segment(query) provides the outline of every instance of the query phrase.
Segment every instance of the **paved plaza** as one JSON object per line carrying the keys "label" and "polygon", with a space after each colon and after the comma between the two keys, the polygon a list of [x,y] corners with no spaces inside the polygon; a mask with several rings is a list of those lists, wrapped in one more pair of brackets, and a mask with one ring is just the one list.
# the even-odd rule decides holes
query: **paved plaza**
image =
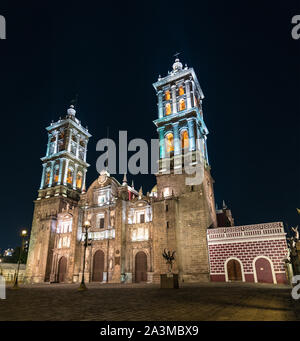
{"label": "paved plaza", "polygon": [[160,289],[158,285],[148,284],[102,284],[90,283],[86,292],[77,291],[78,285],[74,284],[41,284],[22,286],[18,291],[7,287],[7,300],[0,300],[0,321],[37,321],[41,320],[64,321],[72,320],[85,321],[99,321],[104,320],[119,321],[123,320],[132,321],[144,320],[149,321],[189,321],[234,321],[238,320],[255,321],[291,321],[300,320],[300,300],[296,301],[291,298],[291,287],[280,285],[242,283],[205,283],[185,284],[179,289]]}

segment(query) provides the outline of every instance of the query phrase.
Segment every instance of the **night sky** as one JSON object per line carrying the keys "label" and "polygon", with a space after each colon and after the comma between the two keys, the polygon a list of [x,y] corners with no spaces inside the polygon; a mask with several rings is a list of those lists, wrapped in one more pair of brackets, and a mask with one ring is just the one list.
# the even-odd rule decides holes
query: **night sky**
{"label": "night sky", "polygon": [[[95,150],[96,142],[107,135],[108,126],[110,138],[117,139],[119,130],[128,130],[128,139],[143,138],[149,141],[157,136],[153,120],[157,118],[156,96],[152,83],[156,81],[160,73],[164,77],[173,64],[175,52],[180,52],[181,61],[194,68],[205,96],[203,106],[205,122],[209,130],[208,149],[215,186],[216,201],[220,207],[223,198],[231,209],[237,225],[278,221],[291,225],[300,223],[295,207],[300,207],[299,121],[300,107],[300,72],[299,68],[300,41],[291,38],[291,18],[300,12],[300,1],[198,1],[192,1],[106,1],[93,5],[81,1],[81,6],[71,3],[55,7],[38,1],[19,4],[0,2],[0,14],[7,18],[7,40],[0,40],[0,103],[2,143],[1,156],[1,196],[0,249],[16,246],[19,242],[18,232],[24,227],[30,228],[33,214],[33,201],[37,196],[42,170],[40,158],[45,155],[47,139],[45,127],[65,114],[71,99],[79,94],[77,116],[93,135],[88,144],[88,161],[91,165],[87,174],[87,186],[97,178],[96,160],[100,153]],[[155,177],[151,175],[134,176],[136,189],[142,185],[145,192],[150,191],[155,182]],[[122,175],[116,175],[118,180],[122,181]],[[130,184],[133,177],[128,175]]]}

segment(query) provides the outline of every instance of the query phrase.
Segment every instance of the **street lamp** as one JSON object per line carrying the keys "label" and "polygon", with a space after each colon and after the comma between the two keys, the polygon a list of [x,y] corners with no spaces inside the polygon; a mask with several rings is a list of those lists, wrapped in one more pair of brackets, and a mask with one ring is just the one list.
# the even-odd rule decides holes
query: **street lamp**
{"label": "street lamp", "polygon": [[91,226],[89,221],[87,219],[84,223],[85,236],[84,245],[83,265],[83,269],[82,278],[80,286],[78,290],[84,291],[82,290],[87,290],[87,288],[84,281],[85,265],[86,254],[86,250],[88,245],[88,230],[90,227]]}
{"label": "street lamp", "polygon": [[14,286],[13,284],[13,289],[19,289],[18,282],[18,278],[20,265],[21,259],[21,254],[23,250],[24,246],[24,241],[26,236],[27,238],[27,230],[23,229],[21,232],[22,243],[21,246],[19,253],[18,263],[17,272],[15,277]]}

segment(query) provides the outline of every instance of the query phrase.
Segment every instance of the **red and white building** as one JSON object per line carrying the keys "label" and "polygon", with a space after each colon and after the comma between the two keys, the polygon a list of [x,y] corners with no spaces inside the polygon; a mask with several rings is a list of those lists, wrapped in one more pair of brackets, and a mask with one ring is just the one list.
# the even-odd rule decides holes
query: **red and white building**
{"label": "red and white building", "polygon": [[280,283],[287,283],[284,260],[286,259],[288,252],[286,238],[282,222],[269,223],[241,226],[207,229],[207,236],[209,253],[210,275],[212,281],[242,281],[249,282]]}

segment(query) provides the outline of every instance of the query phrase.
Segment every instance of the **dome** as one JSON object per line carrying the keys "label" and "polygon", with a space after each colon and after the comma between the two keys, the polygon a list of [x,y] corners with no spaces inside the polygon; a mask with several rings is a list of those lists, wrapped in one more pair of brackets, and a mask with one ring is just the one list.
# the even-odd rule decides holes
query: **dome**
{"label": "dome", "polygon": [[174,72],[176,72],[180,70],[182,70],[183,65],[182,64],[178,58],[176,58],[175,61],[174,65],[173,63],[173,68]]}
{"label": "dome", "polygon": [[76,112],[76,110],[75,110],[73,105],[70,105],[70,107],[67,111],[67,114],[73,116],[75,116]]}

